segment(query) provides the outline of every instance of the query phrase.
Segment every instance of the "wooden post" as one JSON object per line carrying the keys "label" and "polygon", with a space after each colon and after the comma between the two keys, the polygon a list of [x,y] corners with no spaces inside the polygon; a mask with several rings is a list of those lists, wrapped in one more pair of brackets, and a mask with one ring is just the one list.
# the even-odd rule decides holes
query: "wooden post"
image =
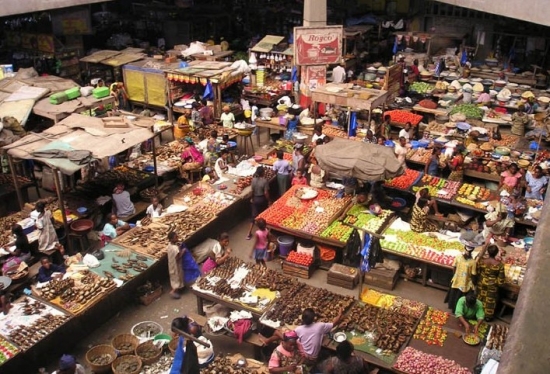
{"label": "wooden post", "polygon": [[8,162],[13,180],[14,186],[18,200],[20,207],[21,210],[23,210],[24,206],[23,198],[21,192],[16,174],[12,157],[6,151],[6,155],[8,158]]}
{"label": "wooden post", "polygon": [[65,210],[63,195],[59,178],[59,169],[56,168],[52,168],[55,186],[57,194],[58,200],[58,205],[61,212],[65,234],[67,238],[67,242],[70,253],[73,250],[71,241],[68,239],[69,229],[67,218]]}
{"label": "wooden post", "polygon": [[172,327],[172,330],[180,335],[181,335],[186,338],[191,340],[196,343],[203,345],[205,347],[210,348],[210,344],[199,339],[198,339],[192,335],[185,332],[179,329]]}
{"label": "wooden post", "polygon": [[158,188],[158,181],[157,166],[157,162],[156,147],[155,143],[156,137],[156,133],[152,138],[152,148],[153,162],[154,170],[155,188],[159,189]]}

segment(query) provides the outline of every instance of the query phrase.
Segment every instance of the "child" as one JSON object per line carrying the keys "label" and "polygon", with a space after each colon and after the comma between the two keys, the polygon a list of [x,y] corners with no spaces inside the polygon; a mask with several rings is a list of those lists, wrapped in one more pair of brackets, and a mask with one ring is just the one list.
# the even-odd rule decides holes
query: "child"
{"label": "child", "polygon": [[257,218],[256,222],[258,229],[255,233],[255,240],[252,252],[250,257],[255,259],[257,264],[267,267],[266,262],[268,250],[269,238],[269,231],[266,226],[266,221],[262,218]]}
{"label": "child", "polygon": [[217,175],[221,178],[223,174],[227,172],[229,168],[227,162],[227,158],[228,160],[229,153],[226,149],[222,149],[220,152],[220,157],[216,160],[215,164],[214,169]]}
{"label": "child", "polygon": [[211,184],[212,184],[218,180],[219,178],[216,172],[213,168],[208,167],[206,168],[205,169],[205,174],[202,179],[202,182],[207,182]]}
{"label": "child", "polygon": [[306,186],[308,185],[307,180],[302,169],[297,169],[291,183],[292,186],[297,185],[302,185]]}
{"label": "child", "polygon": [[218,241],[214,246],[211,251],[210,255],[204,263],[202,271],[205,275],[212,270],[225,262],[230,256],[232,252],[231,248],[229,246],[229,234],[224,232],[225,233],[220,234]]}

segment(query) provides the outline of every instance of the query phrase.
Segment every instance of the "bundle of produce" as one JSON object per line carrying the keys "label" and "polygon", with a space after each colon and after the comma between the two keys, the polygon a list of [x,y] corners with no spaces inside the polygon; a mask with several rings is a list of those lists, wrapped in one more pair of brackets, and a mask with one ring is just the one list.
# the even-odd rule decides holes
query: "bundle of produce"
{"label": "bundle of produce", "polygon": [[384,112],[384,117],[389,115],[391,122],[402,124],[410,123],[413,125],[418,125],[423,117],[407,111],[399,110],[388,111]]}
{"label": "bundle of produce", "polygon": [[408,374],[472,374],[467,368],[462,367],[454,361],[452,360],[445,359],[440,356],[425,353],[410,347],[407,347],[399,356],[394,366],[394,368]]}
{"label": "bundle of produce", "polygon": [[434,85],[423,82],[414,82],[410,85],[409,89],[420,94],[430,93],[431,92],[435,89]]}
{"label": "bundle of produce", "polygon": [[286,261],[300,265],[305,266],[310,266],[313,262],[313,258],[310,254],[306,253],[299,253],[295,251],[291,251],[287,257]]}
{"label": "bundle of produce", "polygon": [[385,185],[391,187],[400,189],[405,190],[409,189],[412,185],[416,183],[422,173],[418,171],[412,169],[405,169],[405,173],[399,176],[385,181]]}
{"label": "bundle of produce", "polygon": [[450,115],[461,113],[467,118],[482,119],[484,114],[484,113],[483,109],[482,109],[475,104],[458,104],[451,110]]}

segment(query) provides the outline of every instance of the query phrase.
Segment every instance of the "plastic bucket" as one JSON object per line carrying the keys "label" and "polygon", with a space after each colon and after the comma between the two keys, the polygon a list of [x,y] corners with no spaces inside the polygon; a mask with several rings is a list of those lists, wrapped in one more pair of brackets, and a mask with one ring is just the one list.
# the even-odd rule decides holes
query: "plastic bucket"
{"label": "plastic bucket", "polygon": [[277,240],[279,247],[279,254],[282,256],[288,256],[288,255],[292,248],[294,243],[294,238],[289,236],[281,236],[277,238]]}

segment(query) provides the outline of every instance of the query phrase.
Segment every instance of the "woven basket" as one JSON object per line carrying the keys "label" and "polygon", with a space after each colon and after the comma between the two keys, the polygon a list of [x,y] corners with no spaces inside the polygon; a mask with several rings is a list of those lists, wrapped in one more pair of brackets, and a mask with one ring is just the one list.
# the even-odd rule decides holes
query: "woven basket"
{"label": "woven basket", "polygon": [[[119,353],[120,356],[132,354],[135,350],[139,344],[139,339],[135,336],[131,334],[121,334],[116,336],[112,339],[111,344]],[[119,349],[118,347],[123,344],[131,344],[131,347],[127,349]]]}
{"label": "woven basket", "polygon": [[[99,345],[92,348],[86,353],[85,358],[88,365],[94,373],[105,373],[109,371],[111,364],[115,361],[117,357],[117,353],[115,349],[110,345]],[[111,355],[112,359],[108,364],[102,365],[93,364],[91,361],[95,357],[103,354],[107,354]]]}
{"label": "woven basket", "polygon": [[180,338],[176,337],[172,339],[168,345],[168,348],[173,356],[174,356],[178,345],[179,339]]}
{"label": "woven basket", "polygon": [[[116,374],[139,374],[143,365],[141,358],[137,356],[133,355],[125,355],[127,356],[122,356],[118,358],[112,363],[111,368],[113,373]],[[120,365],[126,362],[130,364],[133,363],[137,363],[136,370],[134,371],[118,371],[117,368]]]}
{"label": "woven basket", "polygon": [[[144,365],[150,365],[158,360],[162,354],[162,348],[156,348],[152,341],[149,341],[139,344],[135,350],[135,355],[139,357]],[[152,348],[156,350],[157,351],[156,355],[153,356],[148,358],[142,356],[140,352],[141,352],[146,348]]]}

